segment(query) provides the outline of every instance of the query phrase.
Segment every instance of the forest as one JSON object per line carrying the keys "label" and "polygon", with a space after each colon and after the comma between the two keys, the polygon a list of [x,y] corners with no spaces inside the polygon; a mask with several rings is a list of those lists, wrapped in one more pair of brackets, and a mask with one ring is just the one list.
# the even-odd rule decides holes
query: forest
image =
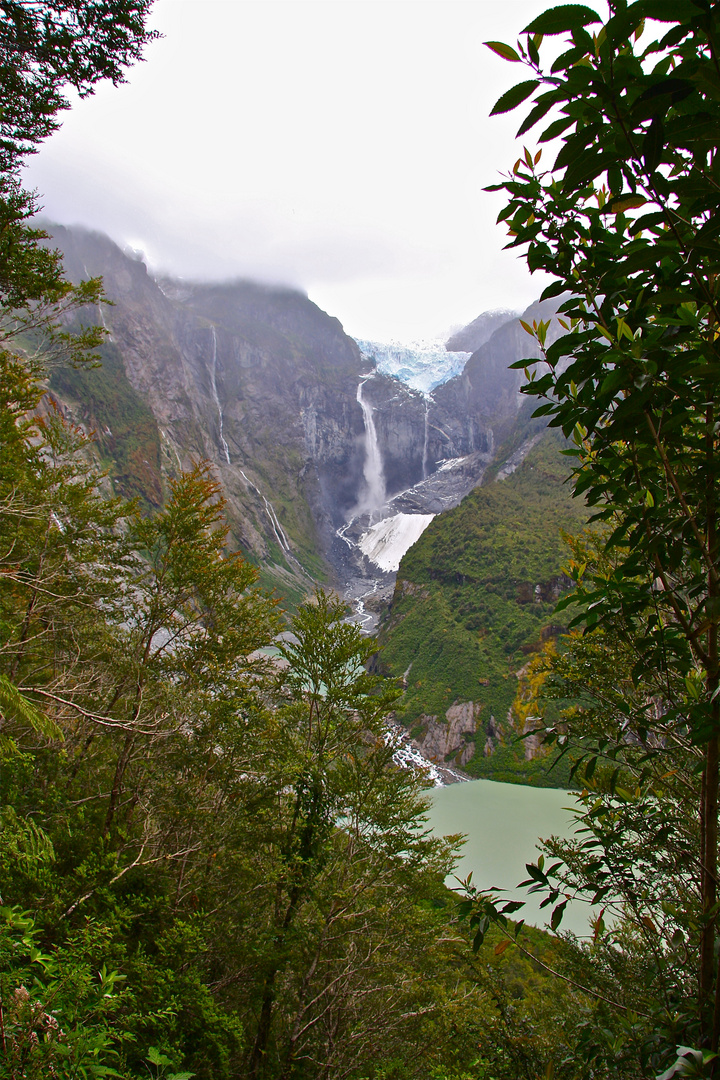
{"label": "forest", "polygon": [[[521,904],[478,892],[471,880],[446,888],[459,837],[435,838],[427,831],[422,777],[394,766],[385,721],[403,711],[402,688],[370,662],[378,644],[346,621],[343,603],[319,589],[290,612],[258,583],[258,569],[227,548],[222,493],[207,461],[169,481],[157,506],[117,497],[89,451],[91,436],[70,423],[48,389],[60,363],[87,370],[103,341],[101,280],[72,285],[33,219],[38,200],[20,184],[20,165],[59,124],[72,92],[87,95],[103,80],[119,83],[147,44],[149,0],[8,1],[0,5],[0,982],[0,1077],[304,1080],[508,1080],[716,1076],[720,1027],[718,816],[720,711],[719,352],[720,12],[709,0],[610,0],[607,20],[585,5],[565,4],[537,16],[515,43],[486,44],[527,76],[498,99],[496,114],[530,106],[517,136],[542,128],[498,185],[508,200],[498,219],[530,267],[551,277],[543,296],[559,298],[563,335],[549,342],[546,322],[527,326],[543,357],[527,364],[525,392],[557,439],[591,523],[569,540],[566,572],[573,585],[557,608],[569,631],[535,650],[516,704],[582,794],[576,841],[551,841],[528,868],[527,888],[543,895],[553,933],[523,926]],[[458,528],[458,550],[432,555],[438,572],[472,574],[477,551],[465,548]],[[562,930],[568,900],[586,901],[593,923],[584,940]],[[473,629],[509,599],[497,581],[485,608],[464,613]],[[430,557],[421,547],[411,555],[421,575]],[[480,489],[490,515],[501,509]]]}

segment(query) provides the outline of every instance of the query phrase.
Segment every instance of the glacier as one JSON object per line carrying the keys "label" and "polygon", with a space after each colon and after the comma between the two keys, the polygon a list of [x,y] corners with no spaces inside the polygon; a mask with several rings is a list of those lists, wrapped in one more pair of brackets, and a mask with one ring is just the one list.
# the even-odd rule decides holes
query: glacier
{"label": "glacier", "polygon": [[467,352],[448,352],[442,342],[421,341],[404,344],[396,342],[381,343],[354,338],[363,356],[375,362],[378,372],[396,378],[411,388],[425,395],[455,376],[461,373],[471,353]]}

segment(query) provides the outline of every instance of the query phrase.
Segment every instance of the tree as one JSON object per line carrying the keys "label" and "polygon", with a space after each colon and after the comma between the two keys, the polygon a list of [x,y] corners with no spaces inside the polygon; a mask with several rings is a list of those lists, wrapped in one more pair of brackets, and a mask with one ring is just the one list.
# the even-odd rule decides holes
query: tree
{"label": "tree", "polygon": [[[656,1075],[666,1064],[674,1046],[698,1043],[697,974],[702,921],[702,879],[697,808],[701,795],[702,748],[692,743],[686,723],[678,722],[678,713],[702,684],[687,684],[679,673],[653,669],[634,674],[638,651],[629,628],[608,625],[585,634],[574,632],[547,646],[533,658],[520,695],[545,743],[573,757],[572,776],[582,789],[576,804],[577,831],[571,840],[550,839],[542,844],[546,864],[531,864],[532,886],[554,904],[553,923],[558,927],[568,899],[587,905],[593,944],[569,951],[576,980],[601,994],[597,1016],[581,1037],[584,1059],[632,1075]],[[574,557],[592,566],[595,574],[607,560],[593,542],[575,542]]]}
{"label": "tree", "polygon": [[[250,935],[254,984],[248,1025],[253,1036],[246,1069],[250,1077],[335,1076],[369,1060],[379,1044],[389,1055],[397,1040],[417,1023],[430,1004],[416,954],[432,947],[438,932],[433,918],[418,907],[438,890],[451,862],[449,845],[427,835],[418,778],[392,765],[393,745],[386,737],[386,721],[400,695],[397,685],[365,671],[376,645],[345,620],[345,604],[319,591],[312,601],[300,606],[292,624],[293,637],[278,645],[286,667],[278,676],[266,738],[267,754],[248,822],[253,834],[246,842],[258,849],[253,910],[243,932]],[[236,893],[240,874],[236,863],[231,884]]]}
{"label": "tree", "polygon": [[[559,311],[565,335],[545,349],[547,324],[530,328],[543,348],[544,364],[528,373],[526,392],[545,401],[536,411],[575,440],[575,487],[610,531],[604,547],[613,560],[575,567],[586,627],[612,627],[634,649],[633,680],[648,670],[664,673],[663,725],[676,724],[703,752],[698,818],[702,908],[699,920],[698,1008],[701,1044],[715,1050],[720,1036],[720,993],[714,953],[717,930],[717,902],[720,572],[717,512],[720,386],[718,272],[720,265],[719,229],[720,9],[706,0],[684,0],[672,5],[654,0],[609,0],[609,18],[604,23],[593,9],[572,3],[548,10],[529,25],[516,49],[500,42],[487,43],[497,54],[528,67],[533,76],[501,96],[493,112],[510,111],[532,96],[532,108],[517,133],[522,136],[543,121],[539,142],[563,141],[550,169],[541,169],[542,150],[525,149],[510,175],[492,188],[510,196],[498,219],[507,223],[513,248],[526,249],[529,269],[546,271],[555,279],[542,296],[563,296]],[[539,59],[544,35],[568,34],[567,47],[545,72]],[[695,689],[682,701],[671,692],[678,679]],[[638,722],[653,727],[644,702]]]}
{"label": "tree", "polygon": [[[26,224],[37,209],[37,196],[22,189],[18,173],[24,159],[60,125],[59,114],[71,104],[64,91],[69,88],[86,97],[100,81],[122,82],[124,69],[142,58],[142,47],[158,35],[145,27],[152,0],[31,0],[5,0],[0,6],[0,344],[24,332],[42,330],[45,337],[56,341],[58,327],[70,311],[100,301],[100,282],[92,281],[73,287],[63,276],[60,254],[41,245],[47,234]],[[61,334],[59,339],[67,356],[76,361],[101,341],[103,331],[91,328],[78,335]]]}
{"label": "tree", "polygon": [[3,0],[0,11],[0,173],[14,173],[24,157],[35,151],[38,143],[49,136],[59,125],[58,113],[68,108],[71,104],[63,91],[71,86],[81,97],[90,95],[98,82],[108,79],[116,85],[124,81],[124,69],[141,59],[143,46],[159,35],[145,28],[152,0],[31,0]]}

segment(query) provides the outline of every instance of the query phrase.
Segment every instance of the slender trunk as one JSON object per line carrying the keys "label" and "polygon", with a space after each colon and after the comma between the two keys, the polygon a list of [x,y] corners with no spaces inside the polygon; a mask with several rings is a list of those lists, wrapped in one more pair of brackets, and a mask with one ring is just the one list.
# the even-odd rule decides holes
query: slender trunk
{"label": "slender trunk", "polygon": [[279,1080],[289,1080],[290,1075],[297,1050],[297,1043],[303,1026],[303,1022],[306,1012],[306,1004],[311,981],[316,971],[321,957],[326,935],[333,920],[335,907],[334,901],[330,912],[326,919],[314,957],[304,977],[298,998],[295,1020],[288,1044],[288,1048],[285,1057],[285,1063]]}
{"label": "slender trunk", "polygon": [[[81,764],[89,750],[99,730],[95,726],[87,737],[82,749],[76,758],[72,769],[69,774],[69,781],[74,780],[79,770]],[[100,711],[105,715],[108,716],[119,698],[124,686],[124,680],[120,681],[107,705],[102,706]]]}
{"label": "slender trunk", "polygon": [[715,944],[717,931],[718,819],[719,746],[720,736],[720,702],[717,697],[720,675],[718,651],[718,616],[717,609],[720,598],[717,569],[718,551],[716,493],[713,481],[712,464],[715,452],[715,409],[711,402],[706,409],[705,448],[709,480],[706,490],[706,525],[707,547],[710,565],[707,577],[707,611],[710,621],[707,636],[706,690],[711,712],[711,736],[707,746],[704,823],[703,878],[703,913],[707,921],[703,928],[701,944],[701,1013],[706,1014],[706,1006],[712,1002],[712,1019],[709,1042],[712,1050],[717,1051],[720,1029],[720,976],[715,978]]}
{"label": "slender trunk", "polygon": [[37,593],[33,592],[28,602],[20,633],[16,652],[9,671],[9,677],[10,681],[15,682],[20,665],[24,656],[25,651],[29,634],[30,621],[33,613],[37,598]]}
{"label": "slender trunk", "polygon": [[700,951],[700,1000],[703,1011],[709,1002],[713,991],[715,969],[714,956],[715,926],[716,921],[713,912],[717,896],[717,834],[718,774],[718,742],[717,735],[713,735],[706,746],[704,778],[704,804],[703,808],[704,830],[704,849],[702,853],[702,910],[706,921],[702,931]]}
{"label": "slender trunk", "polygon": [[264,987],[262,1003],[256,1036],[248,1068],[248,1080],[254,1080],[262,1075],[273,1016],[273,1011],[275,996],[275,979],[278,972],[278,967],[269,973]]}
{"label": "slender trunk", "polygon": [[[266,977],[262,998],[258,1028],[248,1066],[247,1080],[257,1080],[264,1072],[271,1025],[273,1019],[277,976],[286,965],[287,961],[282,955],[286,938],[306,889],[305,870],[290,890],[287,907],[280,926],[276,917],[277,932],[275,938],[276,957]],[[301,827],[300,838],[296,853],[306,869],[312,857],[316,839],[318,813],[322,808],[322,787],[316,783],[313,798],[308,815]],[[291,829],[291,834],[295,834],[295,827],[300,819],[301,803],[300,793],[296,791],[295,803]],[[293,853],[293,844],[291,840],[285,854],[287,860]]]}
{"label": "slender trunk", "polygon": [[[267,1049],[274,1010],[276,977],[285,965],[286,961],[279,956],[267,976],[264,987],[258,1028],[249,1064],[248,1080],[253,1080],[262,1075]],[[295,885],[292,889],[283,921],[275,940],[277,954],[281,952],[289,929],[293,921],[302,893],[302,885]]]}
{"label": "slender trunk", "polygon": [[122,792],[123,780],[135,739],[134,732],[129,731],[126,735],[122,751],[117,763],[107,812],[103,830],[103,838],[108,835]]}
{"label": "slender trunk", "polygon": [[123,781],[135,740],[136,734],[132,727],[139,717],[143,695],[143,682],[139,680],[136,687],[135,699],[125,740],[116,768],[105,822],[103,830],[103,838],[108,835],[117,807],[122,791]]}

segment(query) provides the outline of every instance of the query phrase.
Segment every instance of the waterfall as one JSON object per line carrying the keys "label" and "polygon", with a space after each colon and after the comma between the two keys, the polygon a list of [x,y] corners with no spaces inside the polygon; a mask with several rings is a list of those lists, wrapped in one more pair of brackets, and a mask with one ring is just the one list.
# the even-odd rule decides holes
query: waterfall
{"label": "waterfall", "polygon": [[266,497],[253,482],[249,480],[244,470],[239,469],[240,474],[245,481],[249,489],[253,490],[262,500],[276,539],[281,549],[288,560],[295,564],[302,573],[311,580],[312,580],[296,557],[292,553],[288,539],[280,523],[274,508]]}
{"label": "waterfall", "polygon": [[430,400],[429,396],[425,396],[425,403],[424,426],[423,456],[422,461],[422,474],[423,480],[427,479],[427,459],[429,428],[429,414]]}
{"label": "waterfall", "polygon": [[219,438],[227,464],[231,464],[228,444],[224,437],[223,430],[223,414],[218,395],[216,383],[217,351],[217,343],[215,326],[211,327],[212,343],[211,382],[212,397],[217,408],[219,422]]}
{"label": "waterfall", "polygon": [[380,450],[373,418],[373,410],[371,404],[363,398],[363,388],[367,379],[363,379],[359,382],[356,398],[362,409],[365,431],[365,459],[363,473],[366,489],[362,510],[372,511],[383,505],[385,501],[385,481]]}
{"label": "waterfall", "polygon": [[106,321],[102,304],[98,304],[98,310],[100,319],[102,326],[107,333],[110,340],[111,340],[110,332]]}
{"label": "waterfall", "polygon": [[267,514],[277,541],[281,548],[286,554],[290,554],[290,546],[286,535],[280,524],[273,506],[265,496],[252,481],[251,482],[244,471],[241,468],[239,471],[249,488],[253,490],[262,500]]}

